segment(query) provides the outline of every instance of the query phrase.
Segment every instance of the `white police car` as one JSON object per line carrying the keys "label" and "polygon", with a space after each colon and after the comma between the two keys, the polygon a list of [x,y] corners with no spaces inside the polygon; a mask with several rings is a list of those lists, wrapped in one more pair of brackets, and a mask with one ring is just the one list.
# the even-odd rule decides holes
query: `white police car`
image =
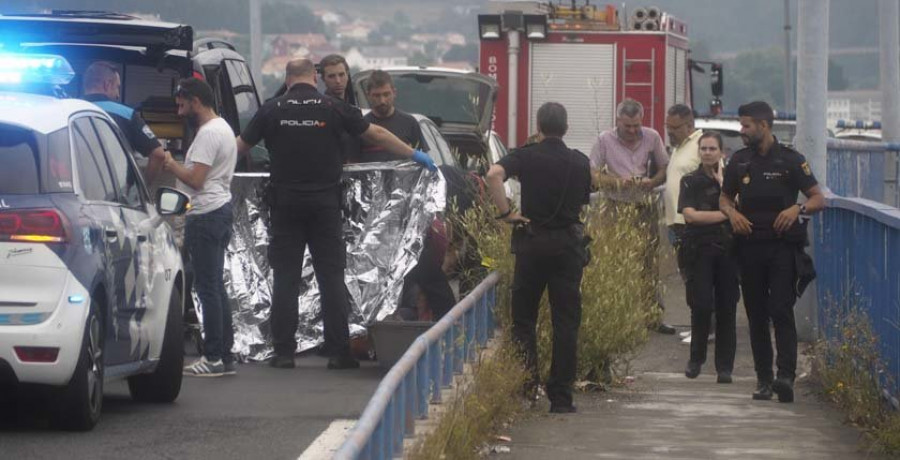
{"label": "white police car", "polygon": [[171,230],[160,216],[185,212],[187,196],[171,189],[160,189],[154,206],[133,160],[132,150],[116,125],[99,107],[84,101],[32,94],[32,90],[64,84],[74,75],[66,60],[58,56],[0,54],[0,383],[48,385],[54,387],[53,420],[62,428],[90,430],[100,418],[104,381],[126,377],[134,400],[168,402],[177,398],[181,387],[183,356],[182,333],[183,267]]}

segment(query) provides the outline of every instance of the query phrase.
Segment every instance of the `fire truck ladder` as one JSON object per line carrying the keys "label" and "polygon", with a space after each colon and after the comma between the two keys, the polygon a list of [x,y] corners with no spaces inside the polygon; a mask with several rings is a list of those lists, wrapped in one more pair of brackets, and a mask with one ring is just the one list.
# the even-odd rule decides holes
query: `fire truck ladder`
{"label": "fire truck ladder", "polygon": [[[627,53],[627,48],[623,48],[622,53],[623,60],[622,73],[622,99],[628,98],[628,89],[638,87],[649,88],[649,99],[650,107],[644,109],[649,110],[651,117],[650,126],[655,126],[655,96],[654,92],[655,86],[655,49],[651,49],[651,55],[650,59],[629,59]],[[630,64],[649,64],[650,70],[650,81],[636,81],[632,82],[627,79]]]}

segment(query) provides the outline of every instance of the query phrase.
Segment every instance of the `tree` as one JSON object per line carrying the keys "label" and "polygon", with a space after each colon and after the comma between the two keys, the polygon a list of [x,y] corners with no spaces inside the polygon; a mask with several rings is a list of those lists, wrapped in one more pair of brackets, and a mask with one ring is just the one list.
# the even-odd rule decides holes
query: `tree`
{"label": "tree", "polygon": [[382,22],[376,30],[370,33],[370,39],[374,39],[383,41],[387,43],[398,40],[404,40],[409,38],[417,30],[412,24],[410,18],[404,13],[398,10],[395,14],[392,20]]}
{"label": "tree", "polygon": [[726,63],[724,72],[726,89],[723,98],[723,104],[726,110],[733,111],[740,105],[749,101],[758,100],[766,101],[776,108],[784,105],[783,79],[784,71],[782,62],[783,52],[781,48],[774,47],[762,50],[755,50],[741,53],[733,60]]}
{"label": "tree", "polygon": [[408,59],[408,64],[411,66],[430,66],[434,64],[434,60],[424,53],[417,51]]}
{"label": "tree", "polygon": [[314,33],[324,33],[325,26],[321,19],[317,16],[305,5],[292,2],[275,2],[269,1],[263,3],[261,11],[263,31],[267,34],[291,34]]}
{"label": "tree", "polygon": [[443,55],[442,59],[445,61],[463,61],[475,64],[478,62],[479,58],[478,49],[478,45],[474,44],[461,45],[454,45]]}

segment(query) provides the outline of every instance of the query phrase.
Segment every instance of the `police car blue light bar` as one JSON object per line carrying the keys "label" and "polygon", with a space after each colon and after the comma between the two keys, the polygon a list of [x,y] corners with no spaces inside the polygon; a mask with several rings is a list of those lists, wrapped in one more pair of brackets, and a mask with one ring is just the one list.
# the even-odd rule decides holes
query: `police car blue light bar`
{"label": "police car blue light bar", "polygon": [[68,84],[74,77],[74,71],[66,59],[58,55],[40,54],[28,54],[0,53],[0,85],[40,84],[59,85]]}
{"label": "police car blue light bar", "polygon": [[878,130],[882,128],[880,121],[846,120],[838,120],[835,126],[839,129],[848,129],[871,130]]}

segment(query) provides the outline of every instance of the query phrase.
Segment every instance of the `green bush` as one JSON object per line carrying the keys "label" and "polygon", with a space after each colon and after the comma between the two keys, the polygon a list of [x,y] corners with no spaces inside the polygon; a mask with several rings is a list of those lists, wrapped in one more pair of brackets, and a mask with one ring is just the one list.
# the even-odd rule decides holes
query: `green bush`
{"label": "green bush", "polygon": [[[613,364],[623,363],[647,341],[647,325],[659,315],[653,303],[655,296],[655,280],[647,275],[647,246],[656,229],[632,207],[617,208],[614,219],[605,204],[601,203],[588,210],[586,231],[593,239],[591,249],[594,258],[585,271],[582,287],[583,306],[582,323],[579,338],[579,373],[583,377],[611,368]],[[521,394],[527,375],[522,366],[518,350],[510,340],[510,299],[515,259],[510,252],[511,226],[495,219],[496,211],[493,206],[483,205],[472,208],[461,218],[450,218],[451,232],[467,232],[477,243],[478,253],[485,267],[502,275],[494,314],[502,331],[495,353],[487,357],[483,352],[474,368],[471,383],[453,399],[434,431],[413,447],[408,455],[409,459],[479,459],[479,450],[504,423],[511,422],[525,407]],[[549,371],[552,332],[545,295],[539,322],[539,357],[544,375]],[[461,276],[478,276],[473,271]]]}
{"label": "green bush", "polygon": [[[655,300],[657,278],[653,276],[655,261],[646,256],[652,235],[656,235],[655,222],[649,222],[634,205],[614,206],[602,200],[585,211],[586,232],[592,239],[591,247],[592,261],[585,269],[582,285],[582,320],[579,335],[578,362],[579,378],[595,379],[624,364],[648,339],[647,325],[658,319],[659,313]],[[491,205],[471,209],[463,219],[463,224],[478,242],[478,248],[483,259],[492,269],[501,272],[504,280],[499,301],[501,312],[497,315],[509,323],[509,310],[510,284],[513,278],[515,258],[510,252],[511,226],[493,219],[496,211]],[[552,333],[548,300],[545,292],[542,302],[538,326],[538,354],[542,375],[546,376],[549,370],[552,347]]]}
{"label": "green bush", "polygon": [[900,414],[885,402],[881,388],[888,371],[879,353],[879,339],[872,329],[870,318],[858,302],[850,300],[836,301],[832,299],[826,309],[825,328],[825,338],[816,344],[813,363],[813,379],[818,385],[821,395],[834,403],[845,412],[848,422],[865,430],[871,450],[900,455]]}
{"label": "green bush", "polygon": [[[637,207],[628,205],[615,205],[601,200],[585,212],[586,232],[592,239],[591,247],[592,261],[585,269],[581,286],[582,296],[582,318],[578,344],[578,379],[603,380],[607,383],[617,370],[627,365],[630,359],[648,340],[648,325],[658,317],[659,311],[655,304],[656,280],[651,274],[656,265],[655,258],[646,255],[651,237],[657,232],[641,215]],[[548,300],[545,294],[539,318],[538,337],[539,361],[543,378],[548,375],[552,350],[552,329]]]}
{"label": "green bush", "polygon": [[520,393],[526,377],[525,371],[516,357],[508,337],[504,337],[499,340],[499,345],[491,356],[482,353],[474,367],[471,383],[462,394],[457,394],[440,420],[435,430],[412,448],[406,458],[414,460],[456,459],[463,460],[480,458],[479,450],[492,439],[493,434],[505,424],[512,421],[524,408],[521,398],[517,397]]}

